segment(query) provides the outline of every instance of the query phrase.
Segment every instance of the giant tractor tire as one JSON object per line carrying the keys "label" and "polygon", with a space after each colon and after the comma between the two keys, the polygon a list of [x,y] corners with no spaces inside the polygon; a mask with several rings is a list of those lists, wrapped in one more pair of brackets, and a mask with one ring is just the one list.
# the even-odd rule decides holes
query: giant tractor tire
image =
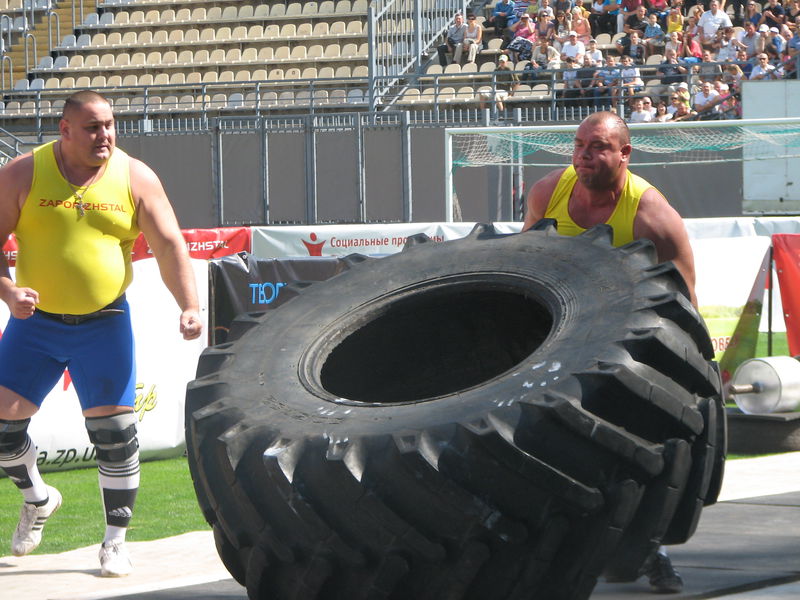
{"label": "giant tractor tire", "polygon": [[644,240],[614,249],[608,226],[598,226],[577,237],[558,236],[551,222],[543,221],[524,234],[500,235],[489,226],[477,226],[467,238],[435,245],[423,236],[411,238],[402,253],[381,259],[350,256],[348,271],[301,290],[277,310],[238,318],[227,343],[205,350],[187,394],[187,441],[190,466],[200,506],[214,530],[220,557],[252,599],[505,599],[576,600],[588,598],[604,570],[632,578],[650,551],[661,542],[682,543],[693,533],[703,505],[716,501],[724,465],[725,435],[720,382],[705,324],[687,298],[686,285],[672,263],[656,264],[653,246]]}

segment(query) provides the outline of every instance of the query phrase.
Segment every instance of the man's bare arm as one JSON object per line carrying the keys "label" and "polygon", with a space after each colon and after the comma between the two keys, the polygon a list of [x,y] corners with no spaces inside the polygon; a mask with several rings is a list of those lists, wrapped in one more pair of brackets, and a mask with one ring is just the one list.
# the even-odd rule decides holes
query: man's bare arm
{"label": "man's bare arm", "polygon": [[199,337],[202,329],[196,283],[185,242],[173,210],[160,181],[153,171],[142,162],[132,158],[130,159],[131,187],[137,206],[138,224],[156,258],[163,281],[175,299],[182,312],[180,319],[180,330],[184,338],[188,340]]}
{"label": "man's bare arm", "polygon": [[693,254],[687,231],[682,219],[678,213],[655,188],[650,188],[642,196],[636,218],[634,222],[634,235],[636,239],[645,238],[651,240],[655,246],[659,262],[672,261],[683,277],[689,290],[691,303],[697,308],[697,301],[695,293],[695,270]]}
{"label": "man's bare arm", "polygon": [[528,230],[531,226],[544,217],[548,205],[553,192],[564,169],[558,169],[550,172],[532,186],[527,196],[526,211],[522,231]]}
{"label": "man's bare arm", "polygon": [[[29,153],[14,159],[0,170],[0,244],[4,244],[16,227],[22,206],[29,192],[33,175],[33,156]],[[9,266],[4,253],[0,251],[0,297],[7,304],[12,315],[17,318],[24,319],[32,315],[39,300],[38,292],[32,288],[18,287],[11,277]]]}

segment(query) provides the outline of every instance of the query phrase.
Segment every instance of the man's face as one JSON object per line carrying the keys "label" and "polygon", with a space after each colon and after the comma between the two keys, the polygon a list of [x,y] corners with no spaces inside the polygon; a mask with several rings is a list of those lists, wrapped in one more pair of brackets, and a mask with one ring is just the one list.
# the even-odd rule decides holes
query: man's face
{"label": "man's face", "polygon": [[667,60],[674,60],[676,56],[675,52],[673,49],[670,49],[666,50],[666,56]]}
{"label": "man's face", "polygon": [[60,130],[63,138],[70,150],[71,157],[89,166],[99,167],[109,159],[115,146],[115,124],[112,110],[108,104],[101,101],[87,103],[78,108],[70,110],[66,116],[60,123]]}
{"label": "man's face", "polygon": [[645,17],[646,13],[646,9],[647,8],[642,5],[640,5],[637,9],[637,14],[642,21]]}
{"label": "man's face", "polygon": [[713,0],[711,1],[709,6],[712,13],[712,14],[716,14],[719,8],[719,3],[715,1],[717,0]]}
{"label": "man's face", "polygon": [[704,82],[701,87],[702,93],[707,96],[710,93],[711,89],[711,84],[708,82]]}
{"label": "man's face", "polygon": [[607,59],[607,65],[610,67],[616,66],[616,58],[613,56],[608,56]]}
{"label": "man's face", "polygon": [[712,59],[710,51],[706,50],[702,53],[702,58],[703,62],[712,62]]}
{"label": "man's face", "polygon": [[588,188],[594,190],[607,190],[615,187],[621,172],[626,168],[631,149],[630,144],[621,144],[617,132],[604,121],[583,122],[576,131],[572,161],[579,181]]}
{"label": "man's face", "polygon": [[643,110],[643,101],[640,99],[638,99],[634,101],[633,107],[635,111],[640,112]]}
{"label": "man's face", "polygon": [[639,36],[637,32],[632,32],[630,35],[631,42],[632,46],[634,44],[638,44],[639,42]]}
{"label": "man's face", "polygon": [[747,59],[747,52],[744,50],[738,50],[737,53],[737,60],[742,61],[746,61]]}
{"label": "man's face", "polygon": [[461,26],[462,25],[464,20],[462,15],[461,14],[457,14],[455,17],[455,23],[457,26]]}
{"label": "man's face", "polygon": [[632,57],[626,55],[622,57],[622,64],[625,66],[630,66],[632,63]]}

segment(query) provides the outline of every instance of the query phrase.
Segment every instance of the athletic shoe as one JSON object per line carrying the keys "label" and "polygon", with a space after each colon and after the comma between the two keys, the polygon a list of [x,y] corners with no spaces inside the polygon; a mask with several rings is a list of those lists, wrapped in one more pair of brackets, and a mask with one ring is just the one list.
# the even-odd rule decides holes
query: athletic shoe
{"label": "athletic shoe", "polygon": [[62,497],[58,490],[48,485],[48,500],[43,506],[37,506],[27,502],[23,504],[18,525],[13,535],[11,551],[14,556],[23,556],[29,554],[40,545],[42,538],[42,530],[45,523],[60,507],[62,502]]}
{"label": "athletic shoe", "polygon": [[674,568],[669,557],[657,551],[648,561],[644,568],[644,573],[648,578],[652,591],[656,593],[680,593],[683,588],[683,582],[681,576]]}
{"label": "athletic shoe", "polygon": [[101,567],[101,576],[106,577],[121,577],[129,575],[133,569],[128,551],[124,542],[105,542],[100,546],[99,556]]}

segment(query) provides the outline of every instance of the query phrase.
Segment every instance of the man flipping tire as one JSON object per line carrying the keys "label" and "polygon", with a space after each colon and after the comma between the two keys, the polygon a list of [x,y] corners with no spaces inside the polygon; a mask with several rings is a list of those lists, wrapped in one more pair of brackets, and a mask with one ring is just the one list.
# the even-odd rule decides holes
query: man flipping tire
{"label": "man flipping tire", "polygon": [[[672,261],[681,273],[688,287],[692,304],[697,305],[694,289],[695,277],[694,260],[688,236],[680,216],[657,189],[627,169],[632,149],[628,127],[620,117],[610,112],[597,112],[586,118],[576,131],[571,167],[551,171],[531,188],[527,200],[527,209],[523,230],[527,230],[542,218],[556,219],[558,232],[563,235],[578,235],[597,224],[607,224],[613,227],[613,246],[622,246],[635,240],[644,238],[654,242],[659,262]],[[679,593],[682,589],[682,581],[662,546],[645,563],[643,571],[648,577],[653,591],[661,593]]]}

